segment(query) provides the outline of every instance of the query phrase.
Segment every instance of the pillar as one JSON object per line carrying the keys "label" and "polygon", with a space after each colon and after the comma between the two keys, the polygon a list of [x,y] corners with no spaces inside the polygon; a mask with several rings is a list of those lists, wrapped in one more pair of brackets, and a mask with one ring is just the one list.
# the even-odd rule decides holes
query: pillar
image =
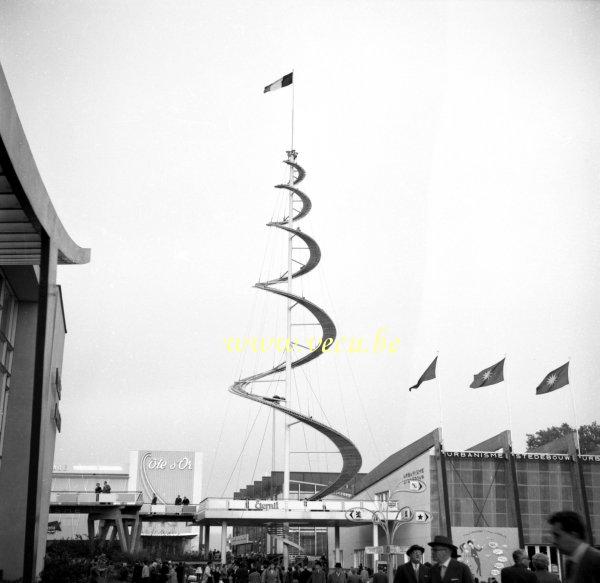
{"label": "pillar", "polygon": [[206,524],[204,528],[204,532],[205,556],[206,558],[208,556],[208,552],[210,552],[210,525]]}
{"label": "pillar", "polygon": [[[379,546],[378,525],[379,524],[373,524],[372,535],[372,546],[376,547]],[[374,553],[373,558],[373,569],[376,573],[377,569],[377,563],[379,555]]]}
{"label": "pillar", "polygon": [[221,564],[224,565],[226,564],[226,556],[227,526],[227,522],[223,520],[222,524],[221,539],[221,549],[220,547],[221,555]]}
{"label": "pillar", "polygon": [[340,559],[340,527],[337,523],[334,527],[334,563],[341,562]]}

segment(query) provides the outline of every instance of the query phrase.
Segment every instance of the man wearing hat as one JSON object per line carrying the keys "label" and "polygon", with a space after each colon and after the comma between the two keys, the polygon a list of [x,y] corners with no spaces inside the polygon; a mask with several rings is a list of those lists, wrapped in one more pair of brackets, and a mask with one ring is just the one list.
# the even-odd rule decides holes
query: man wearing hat
{"label": "man wearing hat", "polygon": [[328,583],[346,583],[346,573],[342,569],[341,563],[337,562],[335,565],[334,572],[330,573],[328,579]]}
{"label": "man wearing hat", "polygon": [[429,568],[421,563],[424,550],[424,548],[414,543],[406,552],[410,560],[402,565],[399,566],[394,577],[394,583],[422,583],[425,581],[429,581]]}
{"label": "man wearing hat", "polygon": [[431,583],[473,583],[472,575],[469,567],[465,564],[460,562],[451,556],[457,553],[457,547],[452,543],[451,539],[442,535],[436,535],[433,540],[427,544],[432,548],[433,559],[437,563],[431,570]]}

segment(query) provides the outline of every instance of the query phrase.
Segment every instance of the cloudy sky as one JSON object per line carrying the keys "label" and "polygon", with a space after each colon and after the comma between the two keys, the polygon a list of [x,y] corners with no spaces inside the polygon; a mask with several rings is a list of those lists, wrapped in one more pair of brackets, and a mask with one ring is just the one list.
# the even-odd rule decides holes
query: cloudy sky
{"label": "cloudy sky", "polygon": [[[126,465],[130,449],[178,449],[204,451],[204,494],[225,495],[271,470],[270,412],[226,392],[233,380],[256,371],[278,355],[235,354],[227,351],[224,338],[274,335],[284,321],[284,301],[251,287],[260,278],[284,271],[286,237],[264,226],[283,204],[282,193],[272,187],[286,178],[281,162],[290,146],[292,88],[263,95],[264,86],[294,69],[295,147],[308,174],[302,189],[313,199],[313,212],[299,225],[321,244],[323,262],[295,288],[329,312],[342,336],[362,339],[370,347],[378,331],[401,341],[395,353],[329,354],[299,372],[291,400],[350,436],[363,454],[365,471],[440,423],[440,392],[446,448],[465,448],[508,427],[510,416],[515,448],[523,452],[526,432],[575,419],[571,391],[580,424],[599,419],[600,361],[600,196],[600,4],[593,2],[530,1],[476,2],[319,1],[191,2],[136,1],[3,2],[0,8],[0,59],[46,188],[67,230],[79,245],[93,249],[90,265],[60,267],[68,330],[63,373],[62,429],[55,453],[56,464]],[[538,398],[534,390],[547,373],[571,359],[571,386]],[[505,357],[505,383],[478,390],[468,389],[473,374]],[[331,454],[293,455],[293,468],[327,470],[339,469],[339,458]],[[312,433],[293,428],[292,450],[326,451],[332,448]],[[439,350],[438,379],[407,392]]]}

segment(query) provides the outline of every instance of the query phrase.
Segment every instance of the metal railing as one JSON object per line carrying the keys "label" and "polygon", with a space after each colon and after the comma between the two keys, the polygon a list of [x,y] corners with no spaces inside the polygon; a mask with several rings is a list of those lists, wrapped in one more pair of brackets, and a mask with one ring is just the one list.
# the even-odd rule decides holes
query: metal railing
{"label": "metal railing", "polygon": [[219,498],[205,498],[197,507],[198,513],[210,510],[229,510],[233,511],[274,510],[301,511],[320,511],[343,512],[358,508],[374,511],[389,510],[399,509],[400,507],[395,501],[383,502],[368,500],[324,500],[320,501],[300,500],[283,500],[251,499],[243,500]]}
{"label": "metal railing", "polygon": [[109,493],[97,493],[85,491],[51,491],[50,496],[50,505],[78,505],[82,506],[97,505],[136,505],[141,506],[143,503],[142,491],[116,491]]}
{"label": "metal railing", "polygon": [[187,515],[194,516],[197,512],[198,505],[192,504],[185,505],[163,504],[157,504],[153,505],[148,503],[144,503],[141,509],[141,513],[145,514],[172,515]]}

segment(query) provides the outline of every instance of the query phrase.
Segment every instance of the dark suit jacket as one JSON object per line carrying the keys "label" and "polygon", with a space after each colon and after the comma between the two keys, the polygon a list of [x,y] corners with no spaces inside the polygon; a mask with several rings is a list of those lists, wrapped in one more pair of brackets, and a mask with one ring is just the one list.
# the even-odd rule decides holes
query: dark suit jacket
{"label": "dark suit jacket", "polygon": [[419,568],[418,581],[415,576],[414,568],[411,562],[409,562],[399,566],[394,577],[394,583],[429,583],[431,579],[430,570],[428,566],[421,564]]}
{"label": "dark suit jacket", "polygon": [[501,569],[501,583],[538,583],[534,573],[529,571],[525,567],[514,565]]}
{"label": "dark suit jacket", "polygon": [[434,566],[431,570],[431,583],[473,583],[471,571],[468,566],[454,559],[451,559],[446,570],[445,575],[442,582],[441,575],[441,571],[438,565]]}
{"label": "dark suit jacket", "polygon": [[600,551],[589,546],[576,568],[573,583],[600,583]]}
{"label": "dark suit jacket", "polygon": [[535,570],[534,574],[538,583],[560,583],[560,578],[556,574],[548,572],[547,570]]}

